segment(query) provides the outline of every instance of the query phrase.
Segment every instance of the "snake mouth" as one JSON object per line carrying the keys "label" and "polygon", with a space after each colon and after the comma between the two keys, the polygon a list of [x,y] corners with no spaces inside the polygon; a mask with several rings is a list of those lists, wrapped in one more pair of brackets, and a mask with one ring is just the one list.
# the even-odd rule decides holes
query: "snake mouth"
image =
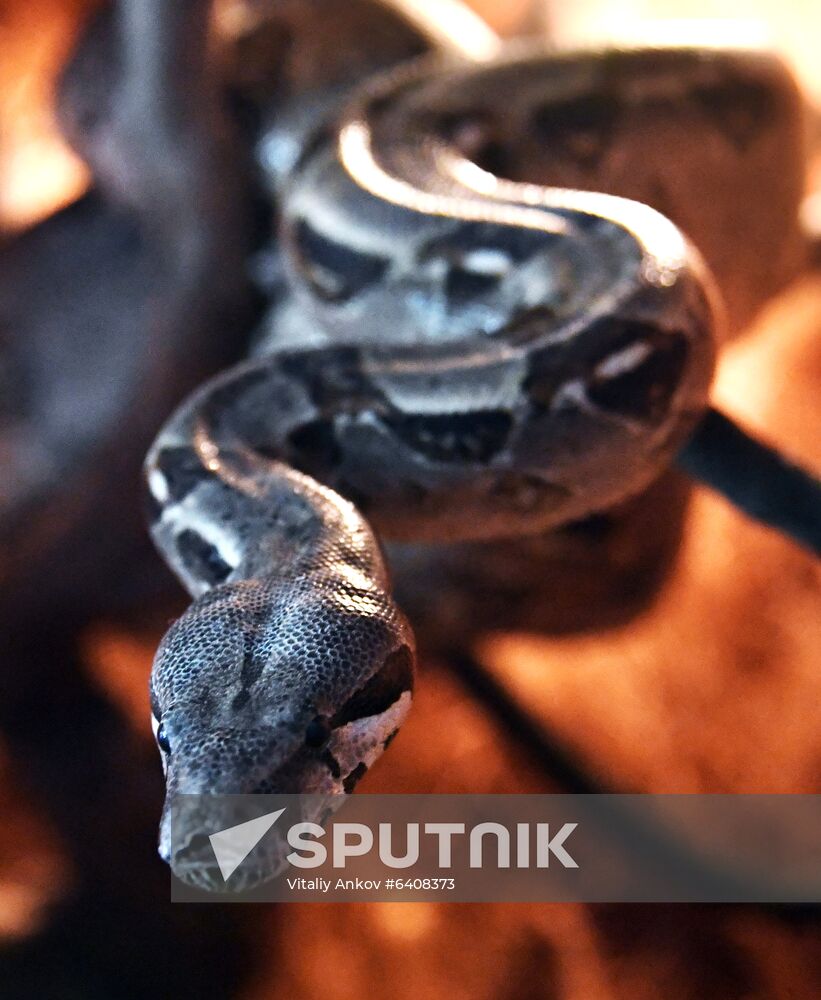
{"label": "snake mouth", "polygon": [[221,891],[226,884],[213,851],[209,837],[202,833],[196,832],[185,843],[172,852],[169,861],[174,876],[189,886],[210,891]]}
{"label": "snake mouth", "polygon": [[[245,842],[241,833],[235,840],[231,835],[250,821],[269,818],[264,810],[273,808],[270,800],[263,799],[261,807],[249,808],[251,796],[231,797],[206,796],[207,802],[182,802],[179,815],[174,816],[173,828],[177,835],[177,843],[169,853],[169,863],[175,878],[190,888],[223,895],[249,892],[275,880],[288,868],[288,856],[293,849],[288,839],[288,831],[293,824],[315,823],[323,826],[344,800],[344,795],[325,794],[289,798],[284,806],[281,799],[272,805],[276,812],[260,834],[251,833],[252,843]],[[274,825],[279,813],[285,812],[287,818],[281,826]]]}
{"label": "snake mouth", "polygon": [[197,830],[172,855],[170,863],[173,875],[187,886],[212,893],[233,894],[249,891],[275,879],[287,867],[286,856],[290,849],[284,839],[273,830],[266,834],[249,853],[248,857],[243,857],[242,852],[232,855],[230,846],[227,853],[218,852],[210,836]]}
{"label": "snake mouth", "polygon": [[[295,823],[309,821],[324,827],[366,771],[372,758],[377,757],[396,731],[409,705],[410,693],[406,691],[390,708],[375,715],[343,723],[323,749],[302,748],[251,792],[240,796],[196,795],[173,796],[166,802],[161,835],[161,855],[169,864],[176,879],[193,889],[221,895],[246,893],[273,881],[288,868],[288,856],[292,849],[288,844],[286,830]],[[273,793],[287,796],[287,826],[270,828],[246,855],[241,849],[228,859],[219,856],[214,836],[259,815],[258,807],[249,818],[246,808],[250,799],[262,796],[262,809],[283,805],[281,798],[272,804],[265,796]],[[358,757],[369,732],[373,743],[366,762]]]}
{"label": "snake mouth", "polygon": [[[260,781],[232,794],[189,794],[173,791],[167,794],[160,834],[160,855],[169,865],[175,878],[192,889],[221,894],[245,893],[274,880],[288,867],[287,856],[292,850],[286,839],[287,828],[296,822],[309,820],[323,826],[344,798],[343,791],[348,791],[366,769],[356,766],[340,768],[327,747],[317,751],[302,745],[282,764]],[[227,842],[228,857],[220,854],[217,836],[282,805],[286,805],[287,827],[269,829],[247,854]]]}
{"label": "snake mouth", "polygon": [[273,880],[280,873],[276,870],[272,870],[266,866],[242,865],[226,879],[217,864],[191,864],[180,862],[172,866],[173,875],[189,887],[213,894],[234,895],[251,891]]}

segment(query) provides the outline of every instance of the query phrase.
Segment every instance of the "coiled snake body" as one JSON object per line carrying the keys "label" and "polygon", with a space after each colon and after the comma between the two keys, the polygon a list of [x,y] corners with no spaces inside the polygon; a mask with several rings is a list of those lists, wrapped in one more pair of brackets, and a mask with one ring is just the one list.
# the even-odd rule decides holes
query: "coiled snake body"
{"label": "coiled snake body", "polygon": [[[696,251],[666,217],[636,200],[499,179],[498,172],[516,176],[515,145],[500,139],[490,120],[529,106],[581,158],[596,154],[572,126],[615,98],[674,107],[684,92],[737,83],[735,56],[683,51],[520,58],[480,67],[424,62],[367,85],[305,151],[285,194],[282,236],[292,290],[271,353],[225,373],[194,394],[165,426],[146,460],[155,541],[196,600],[161,642],[151,680],[152,705],[171,798],[178,792],[349,791],[395,733],[411,704],[414,638],[393,602],[377,536],[406,540],[487,539],[537,533],[602,510],[642,490],[676,454],[705,408],[714,360],[714,318],[709,279]],[[735,139],[715,136],[715,120],[704,117],[706,143]],[[167,818],[160,850],[174,864]]]}

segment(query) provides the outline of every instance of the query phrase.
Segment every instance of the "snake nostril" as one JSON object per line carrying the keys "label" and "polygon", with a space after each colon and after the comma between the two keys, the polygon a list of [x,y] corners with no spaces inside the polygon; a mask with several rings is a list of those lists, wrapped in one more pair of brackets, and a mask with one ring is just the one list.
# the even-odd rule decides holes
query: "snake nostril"
{"label": "snake nostril", "polygon": [[197,864],[201,865],[205,862],[209,862],[214,858],[209,839],[205,834],[198,833],[193,835],[190,839],[175,852],[175,862],[187,865]]}

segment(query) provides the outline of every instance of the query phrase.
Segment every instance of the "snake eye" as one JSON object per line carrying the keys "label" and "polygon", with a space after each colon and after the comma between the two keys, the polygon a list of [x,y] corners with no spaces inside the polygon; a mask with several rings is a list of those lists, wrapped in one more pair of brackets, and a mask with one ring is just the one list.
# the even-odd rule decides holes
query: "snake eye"
{"label": "snake eye", "polygon": [[170,741],[163,723],[160,723],[156,733],[156,741],[161,751],[167,755],[171,753]]}
{"label": "snake eye", "polygon": [[305,734],[305,741],[308,747],[318,748],[324,745],[327,741],[331,733],[331,726],[327,718],[321,716],[317,716],[308,724]]}

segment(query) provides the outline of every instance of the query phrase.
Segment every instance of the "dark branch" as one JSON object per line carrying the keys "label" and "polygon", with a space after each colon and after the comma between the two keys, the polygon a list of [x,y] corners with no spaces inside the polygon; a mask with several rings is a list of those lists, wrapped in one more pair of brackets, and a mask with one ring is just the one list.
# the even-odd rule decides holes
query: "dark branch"
{"label": "dark branch", "polygon": [[821,553],[821,482],[808,471],[791,462],[773,448],[755,439],[722,413],[711,408],[678,458],[678,464],[690,475],[722,494],[747,515],[782,532],[817,555]]}
{"label": "dark branch", "polygon": [[504,731],[505,735],[525,753],[530,764],[538,768],[550,782],[556,784],[562,793],[586,794],[607,791],[602,785],[594,780],[564,747],[557,742],[540,721],[531,715],[515,700],[507,689],[469,652],[462,650],[452,650],[442,655],[443,662]]}

